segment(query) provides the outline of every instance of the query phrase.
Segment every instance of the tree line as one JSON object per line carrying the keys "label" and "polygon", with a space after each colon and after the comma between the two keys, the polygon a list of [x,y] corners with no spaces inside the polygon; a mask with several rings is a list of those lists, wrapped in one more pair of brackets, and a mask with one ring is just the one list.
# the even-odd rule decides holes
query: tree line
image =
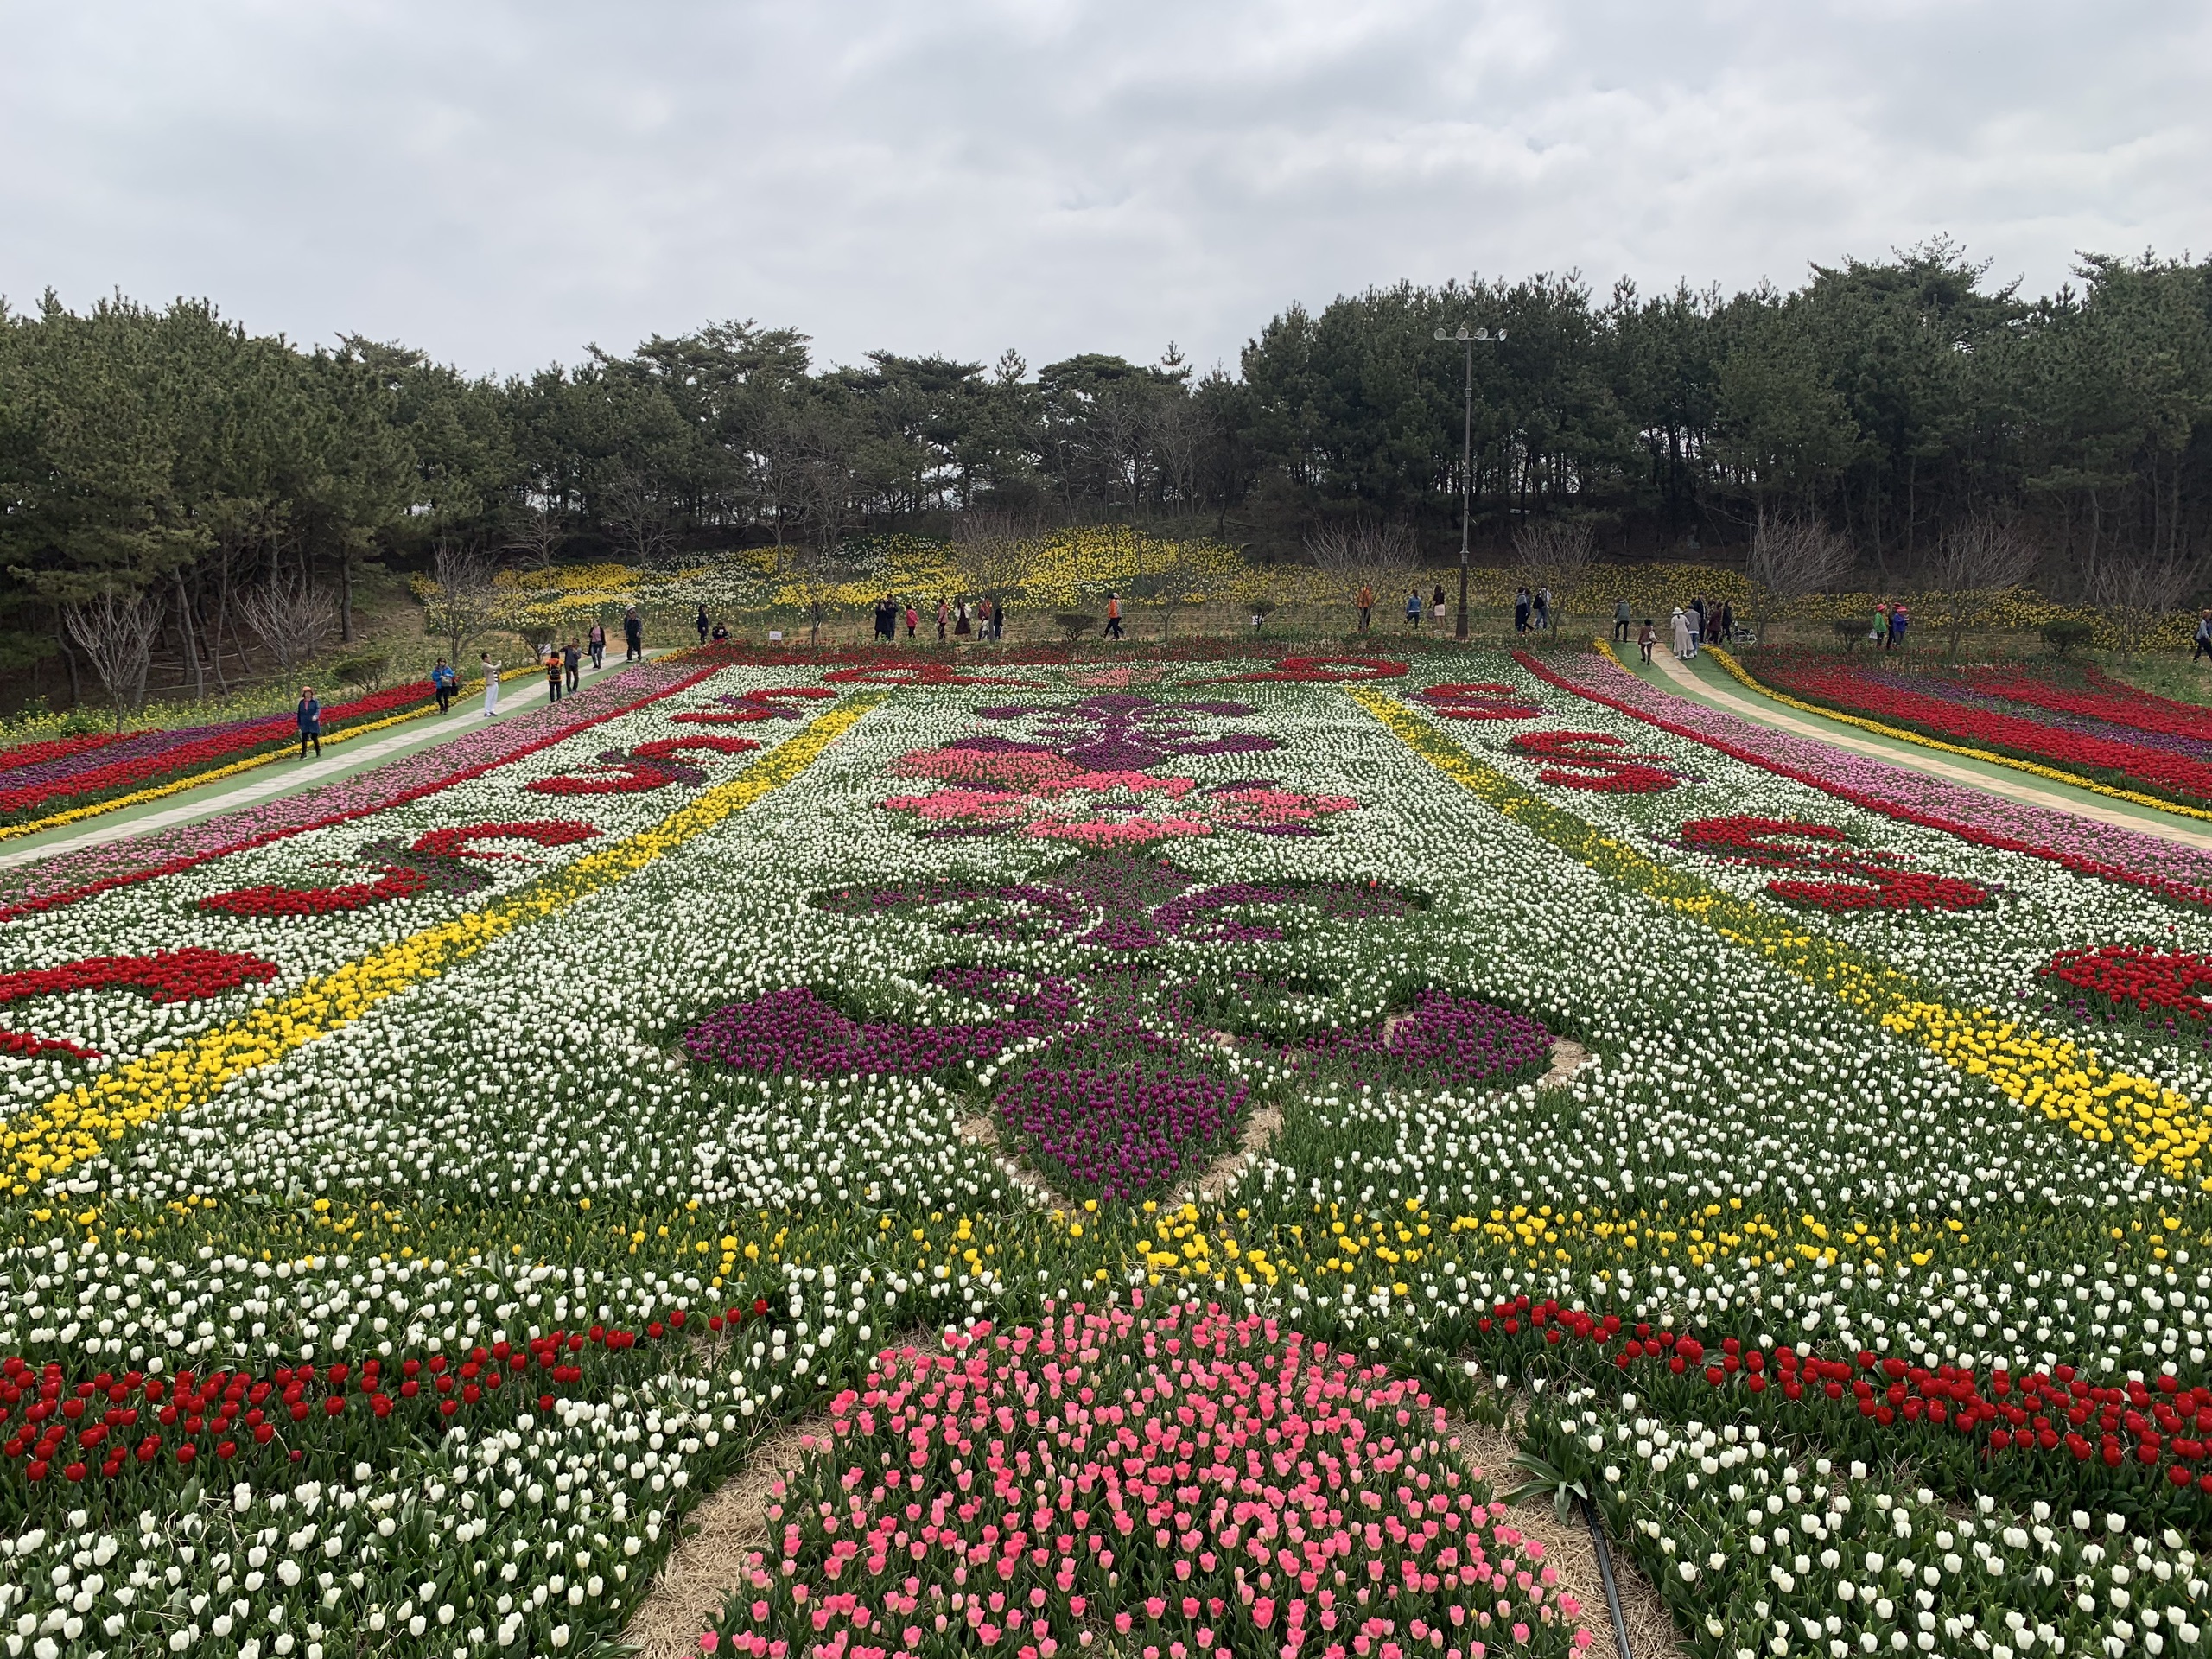
{"label": "tree line", "polygon": [[[595,552],[639,562],[743,543],[821,560],[862,531],[943,531],[982,513],[1037,523],[1176,522],[1281,558],[1344,532],[1382,534],[1433,556],[1453,546],[1463,484],[1485,550],[1565,528],[1601,553],[1641,557],[1723,547],[1817,543],[1812,576],[1904,586],[1949,562],[1949,580],[2032,577],[2051,593],[2170,605],[2195,591],[2212,536],[2212,263],[2087,256],[2058,293],[2030,299],[1943,241],[1880,260],[1813,268],[1799,287],[1596,293],[1573,276],[1386,287],[1269,319],[1229,369],[1198,370],[1172,346],[1153,363],[1091,353],[1032,368],[1013,350],[992,364],[875,351],[856,365],[821,365],[796,330],[736,321],[498,381],[467,375],[409,347],[353,337],[315,349],[249,332],[205,301],[0,309],[0,664],[62,658],[73,684],[117,628],[159,639],[195,692],[245,677],[273,633],[354,632],[353,584],[365,559],[424,569],[442,548],[546,562]],[[1466,325],[1490,334],[1472,346],[1471,474],[1462,477],[1465,348],[1437,334]]]}

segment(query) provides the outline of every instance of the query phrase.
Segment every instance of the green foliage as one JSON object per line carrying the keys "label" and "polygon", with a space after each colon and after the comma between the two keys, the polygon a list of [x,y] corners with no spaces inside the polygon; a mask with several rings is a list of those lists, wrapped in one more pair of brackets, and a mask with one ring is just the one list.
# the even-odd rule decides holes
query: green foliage
{"label": "green foliage", "polygon": [[2041,630],[2042,639],[2056,656],[2063,661],[2073,651],[2090,643],[2095,633],[2094,625],[2088,621],[2074,618],[2060,617],[2045,623]]}
{"label": "green foliage", "polygon": [[389,653],[378,650],[362,650],[341,655],[332,662],[329,671],[340,683],[366,690],[377,690],[390,667]]}

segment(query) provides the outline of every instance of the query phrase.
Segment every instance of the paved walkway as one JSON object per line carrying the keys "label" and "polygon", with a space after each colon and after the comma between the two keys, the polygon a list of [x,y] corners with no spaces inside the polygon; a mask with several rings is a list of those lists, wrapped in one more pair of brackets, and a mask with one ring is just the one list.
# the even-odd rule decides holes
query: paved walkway
{"label": "paved walkway", "polygon": [[2058,785],[2045,785],[2028,776],[1878,736],[1843,723],[1807,715],[1750,690],[1716,668],[1704,673],[1662,648],[1654,652],[1656,674],[1645,674],[1680,694],[1760,724],[2023,803],[2157,836],[2196,849],[2212,850],[2212,824],[2199,825],[2183,818]]}
{"label": "paved walkway", "polygon": [[[68,826],[0,843],[0,869],[138,834],[168,829],[315,788],[372,769],[397,757],[422,752],[467,734],[483,726],[480,688],[466,694],[447,715],[427,714],[377,737],[327,744],[322,757],[301,763],[289,749],[284,757],[235,776],[131,808],[121,809]],[[503,684],[497,720],[545,704],[547,692],[542,674]],[[611,655],[603,674],[618,671],[623,664]],[[597,677],[586,666],[581,683],[588,686]]]}

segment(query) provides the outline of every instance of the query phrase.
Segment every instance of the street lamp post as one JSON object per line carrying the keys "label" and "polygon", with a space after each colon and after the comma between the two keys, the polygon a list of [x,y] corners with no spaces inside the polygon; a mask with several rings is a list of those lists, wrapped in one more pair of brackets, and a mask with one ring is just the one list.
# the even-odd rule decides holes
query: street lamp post
{"label": "street lamp post", "polygon": [[1471,498],[1471,461],[1472,344],[1478,341],[1505,341],[1505,330],[1471,329],[1462,323],[1454,333],[1439,326],[1433,335],[1438,340],[1456,340],[1464,345],[1465,362],[1465,399],[1463,419],[1462,516],[1459,575],[1459,594],[1455,635],[1463,643],[1469,638],[1468,586],[1469,582],[1469,540]]}

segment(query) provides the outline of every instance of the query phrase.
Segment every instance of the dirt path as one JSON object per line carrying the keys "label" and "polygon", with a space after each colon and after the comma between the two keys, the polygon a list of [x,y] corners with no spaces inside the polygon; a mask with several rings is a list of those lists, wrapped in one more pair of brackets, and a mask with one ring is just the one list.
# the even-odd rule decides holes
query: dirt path
{"label": "dirt path", "polygon": [[1842,727],[1802,716],[1782,704],[1700,678],[1670,653],[1656,652],[1654,660],[1662,675],[1683,692],[1755,722],[2029,804],[2146,833],[2198,849],[2212,850],[2212,829],[2197,829],[2178,819],[2123,811],[2038,788],[2024,777],[2017,782],[1955,764],[1934,751],[1920,752],[1907,745],[1852,733]]}

